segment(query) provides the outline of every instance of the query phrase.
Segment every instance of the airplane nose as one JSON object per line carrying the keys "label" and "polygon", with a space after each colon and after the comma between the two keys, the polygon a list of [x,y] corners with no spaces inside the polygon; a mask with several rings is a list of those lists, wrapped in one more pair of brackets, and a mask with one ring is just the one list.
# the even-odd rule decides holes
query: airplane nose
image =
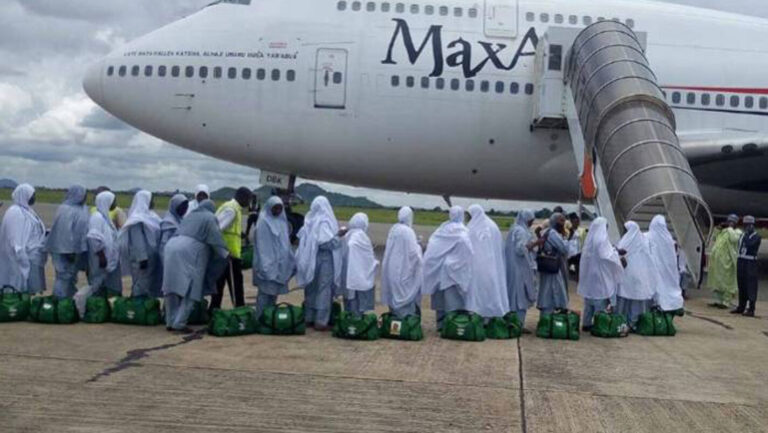
{"label": "airplane nose", "polygon": [[83,80],[83,88],[87,95],[95,102],[100,105],[103,105],[102,73],[104,61],[99,61],[89,67]]}

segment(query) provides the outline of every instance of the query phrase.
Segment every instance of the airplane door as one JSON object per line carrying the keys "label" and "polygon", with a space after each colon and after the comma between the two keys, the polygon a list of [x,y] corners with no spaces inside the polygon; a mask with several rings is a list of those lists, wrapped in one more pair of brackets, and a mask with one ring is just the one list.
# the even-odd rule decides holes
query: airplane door
{"label": "airplane door", "polygon": [[320,48],[317,52],[316,66],[315,71],[315,108],[328,109],[346,109],[347,70],[347,62],[348,52],[344,49],[336,49]]}
{"label": "airplane door", "polygon": [[485,6],[484,29],[485,35],[489,37],[512,38],[516,38],[518,31],[518,4],[519,0],[485,0]]}

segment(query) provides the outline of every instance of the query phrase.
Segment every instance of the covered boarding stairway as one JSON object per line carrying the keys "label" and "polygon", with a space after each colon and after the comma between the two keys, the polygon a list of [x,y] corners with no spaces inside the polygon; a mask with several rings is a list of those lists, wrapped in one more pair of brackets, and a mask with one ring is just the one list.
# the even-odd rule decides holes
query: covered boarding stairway
{"label": "covered boarding stairway", "polygon": [[592,202],[600,215],[608,219],[612,229],[612,239],[618,240],[625,222],[633,219],[645,230],[655,215],[663,214],[679,245],[687,254],[692,274],[698,279],[700,273],[699,262],[714,225],[711,212],[703,199],[696,179],[681,149],[676,133],[675,118],[645,54],[645,34],[637,33],[622,23],[613,21],[600,21],[582,29],[550,27],[538,44],[536,59],[537,92],[532,122],[532,128],[547,128],[568,129],[580,172],[580,189],[583,201]]}

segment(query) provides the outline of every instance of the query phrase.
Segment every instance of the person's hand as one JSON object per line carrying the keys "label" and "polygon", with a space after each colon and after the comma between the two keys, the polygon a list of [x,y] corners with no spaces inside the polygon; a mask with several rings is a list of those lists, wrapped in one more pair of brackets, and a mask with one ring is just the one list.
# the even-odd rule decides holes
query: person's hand
{"label": "person's hand", "polygon": [[627,255],[627,251],[625,249],[617,248],[617,253],[618,251],[619,255],[623,256]]}
{"label": "person's hand", "polygon": [[103,252],[100,252],[98,255],[99,263],[99,267],[102,269],[106,269],[106,268],[108,264],[106,257]]}
{"label": "person's hand", "polygon": [[337,234],[338,237],[342,237],[346,235],[348,231],[348,228],[344,227],[341,227]]}
{"label": "person's hand", "polygon": [[149,261],[148,260],[144,260],[139,263],[139,266],[141,270],[145,270],[147,269],[149,265]]}

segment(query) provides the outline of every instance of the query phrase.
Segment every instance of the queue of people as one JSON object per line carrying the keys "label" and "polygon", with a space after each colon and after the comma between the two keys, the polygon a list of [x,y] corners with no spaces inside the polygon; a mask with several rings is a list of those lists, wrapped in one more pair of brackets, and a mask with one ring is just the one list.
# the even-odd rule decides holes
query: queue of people
{"label": "queue of people", "polygon": [[[333,299],[343,298],[345,310],[357,316],[374,310],[376,277],[381,271],[381,300],[397,318],[421,314],[423,296],[429,296],[439,329],[447,313],[459,310],[473,311],[487,320],[514,312],[524,325],[528,310],[535,305],[543,314],[569,308],[568,281],[569,261],[578,253],[579,293],[584,299],[583,327],[589,330],[594,314],[601,311],[624,313],[633,327],[641,314],[654,307],[670,312],[683,309],[678,252],[663,215],[654,218],[646,234],[632,221],[625,225],[626,233],[615,247],[609,240],[607,219],[597,217],[588,230],[581,231],[579,219],[555,212],[544,229],[533,230],[534,214],[529,210],[521,211],[505,239],[500,229],[478,204],[469,208],[469,223],[463,207],[451,207],[448,220],[435,231],[423,249],[413,228],[413,211],[406,206],[398,211],[398,221],[389,231],[382,263],[377,260],[368,232],[368,217],[363,213],[354,214],[346,228],[339,225],[330,202],[320,195],[312,203],[295,248],[290,239],[290,227],[281,198],[272,196],[260,210],[253,237],[254,248],[252,282],[258,289],[255,305],[256,315],[278,302],[278,297],[287,294],[293,278],[303,291],[306,323],[319,331],[329,331]],[[35,189],[23,183],[13,193],[13,203],[0,226],[0,283],[34,295],[46,290],[44,271],[48,253],[52,255],[56,276],[53,293],[61,299],[74,296],[79,272],[86,272],[90,293],[122,295],[122,276],[130,276],[132,297],[164,298],[167,329],[190,333],[186,323],[196,303],[211,295],[211,310],[221,308],[224,286],[228,286],[234,307],[244,306],[242,239],[243,213],[252,202],[252,192],[244,187],[237,190],[232,199],[216,208],[205,185],[198,186],[193,201],[180,194],[173,196],[163,219],[155,212],[153,195],[148,191],[138,191],[126,216],[120,219],[115,194],[102,187],[95,196],[95,211],[88,212],[85,187],[73,186],[58,210],[49,233],[34,209]],[[734,312],[754,312],[756,293],[754,264],[760,239],[754,230],[754,220],[747,217],[745,234],[737,236],[733,226],[724,227],[715,245],[713,282],[724,285],[716,293],[730,293],[732,276],[738,280],[740,304]],[[739,250],[718,251],[736,244]],[[720,259],[731,261],[718,269]]]}

